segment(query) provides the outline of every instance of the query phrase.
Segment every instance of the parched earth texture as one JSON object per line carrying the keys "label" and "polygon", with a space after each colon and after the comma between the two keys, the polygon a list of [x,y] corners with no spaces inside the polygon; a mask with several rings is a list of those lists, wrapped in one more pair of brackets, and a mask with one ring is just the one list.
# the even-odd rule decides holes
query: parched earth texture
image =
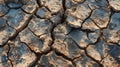
{"label": "parched earth texture", "polygon": [[0,0],[0,67],[120,67],[120,0]]}

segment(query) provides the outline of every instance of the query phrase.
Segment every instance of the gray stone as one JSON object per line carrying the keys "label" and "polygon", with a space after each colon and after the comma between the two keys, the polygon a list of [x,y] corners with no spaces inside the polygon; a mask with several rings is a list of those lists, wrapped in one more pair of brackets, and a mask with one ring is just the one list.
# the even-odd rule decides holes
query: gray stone
{"label": "gray stone", "polygon": [[73,39],[66,35],[68,30],[68,33],[70,29],[69,28],[65,28],[67,27],[65,26],[61,24],[62,25],[58,25],[54,30],[54,33],[55,37],[54,35],[55,39],[54,44],[52,46],[54,49],[63,54],[72,59],[79,56],[80,55],[80,51],[82,51],[76,46],[78,45],[74,42],[76,41],[73,41]]}
{"label": "gray stone", "polygon": [[27,12],[29,13],[33,13],[36,9],[38,6],[36,0],[29,0],[26,4],[22,6],[22,9]]}
{"label": "gray stone", "polygon": [[0,16],[4,16],[6,14],[8,14],[6,13],[10,10],[9,9],[5,4],[1,4],[0,2]]}
{"label": "gray stone", "polygon": [[70,32],[69,36],[81,47],[83,47],[83,48],[87,46],[90,42],[87,36],[87,34],[81,31],[77,30],[72,30],[74,31]]}
{"label": "gray stone", "polygon": [[[11,36],[13,36],[14,33],[16,33],[16,30],[10,27],[6,24],[4,24],[4,27],[2,28],[0,28],[0,45],[2,45],[6,43]],[[4,21],[0,23],[5,23]]]}
{"label": "gray stone", "polygon": [[51,13],[44,7],[40,8],[39,8],[36,13],[36,15],[40,17],[41,18],[47,18],[47,19],[51,17]]}
{"label": "gray stone", "polygon": [[[51,16],[50,21],[51,21],[56,25],[60,23],[61,23],[62,19],[61,16],[64,14],[60,13],[62,12],[62,11],[57,14]],[[63,21],[62,23],[64,23]]]}
{"label": "gray stone", "polygon": [[119,51],[120,48],[115,44],[111,44],[109,43],[107,44],[109,49],[108,54],[101,62],[104,66],[109,67],[107,66],[114,67],[119,67],[120,65],[120,49]]}
{"label": "gray stone", "polygon": [[109,25],[109,29],[112,30],[118,30],[116,31],[120,30],[120,13],[116,13],[112,15],[111,20]]}
{"label": "gray stone", "polygon": [[86,0],[66,0],[65,5],[66,8],[70,8],[75,5],[79,5],[77,4],[84,2]]}
{"label": "gray stone", "polygon": [[88,55],[95,59],[95,60],[100,61],[102,60],[102,58],[106,57],[108,53],[108,48],[106,47],[108,47],[105,42],[98,42],[98,43],[94,45],[90,45],[87,47],[87,51]]}
{"label": "gray stone", "polygon": [[68,16],[66,20],[71,27],[73,27],[77,28],[81,27],[82,21],[83,20],[78,19],[73,16]]}
{"label": "gray stone", "polygon": [[0,28],[1,28],[5,27],[6,23],[6,20],[4,18],[0,18]]}
{"label": "gray stone", "polygon": [[50,22],[47,20],[34,17],[33,18],[30,22],[28,26],[37,36],[43,36],[41,35],[46,36],[50,36],[50,34],[52,26],[51,22]]}
{"label": "gray stone", "polygon": [[5,1],[10,8],[20,8],[22,5],[21,1],[19,0],[5,0]]}
{"label": "gray stone", "polygon": [[91,9],[102,8],[107,8],[108,3],[107,2],[106,0],[86,0],[86,1]]}
{"label": "gray stone", "polygon": [[[55,27],[53,32],[55,35],[57,35],[57,34],[63,34],[63,35],[67,35],[71,31],[71,27],[68,25],[64,23],[64,24],[60,24]],[[56,37],[56,36],[55,37]],[[57,38],[56,39],[57,39]]]}
{"label": "gray stone", "polygon": [[107,29],[106,28],[103,32],[105,39],[107,42],[111,42],[118,43],[120,39],[120,34],[119,36],[120,32],[119,33],[120,29],[120,20],[119,22],[120,16],[119,17],[120,14],[118,13],[116,13],[112,15],[111,20]]}
{"label": "gray stone", "polygon": [[72,39],[68,37],[69,38],[65,38],[64,41],[59,39],[56,39],[52,47],[59,52],[72,59],[73,59],[80,56],[81,50],[77,45]]}
{"label": "gray stone", "polygon": [[42,66],[49,67],[62,67],[60,66],[67,67],[71,67],[69,66],[73,67],[72,63],[69,61],[60,56],[56,55],[57,54],[53,51],[51,52],[46,55],[44,55],[42,56],[40,61],[38,65],[36,66],[44,67]]}
{"label": "gray stone", "polygon": [[8,57],[8,54],[7,53],[9,49],[8,45],[6,45],[2,48],[0,48],[0,67],[11,67],[12,66],[10,61]]}
{"label": "gray stone", "polygon": [[41,5],[46,6],[47,6],[52,13],[56,13],[62,9],[62,0],[53,0],[55,1],[51,0],[40,0]]}
{"label": "gray stone", "polygon": [[107,27],[107,23],[108,24],[110,19],[109,18],[110,14],[109,10],[105,9],[95,9],[92,13],[91,17],[90,18],[95,22],[93,23],[97,23],[95,24],[101,28],[103,28]]}
{"label": "gray stone", "polygon": [[78,58],[74,59],[74,61],[76,65],[76,67],[100,67],[100,65],[99,64],[95,62],[87,56],[86,55],[84,51],[82,51],[80,56]]}
{"label": "gray stone", "polygon": [[88,37],[90,41],[90,43],[94,43],[97,42],[97,41],[100,36],[100,31],[99,30],[92,33],[90,33],[89,32]]}
{"label": "gray stone", "polygon": [[116,30],[113,30],[105,29],[103,32],[105,39],[107,42],[111,42],[118,43],[120,39],[120,35],[119,34],[120,32]]}
{"label": "gray stone", "polygon": [[16,29],[18,29],[22,26],[24,25],[22,24],[28,23],[26,21],[28,20],[31,15],[29,14],[24,13],[21,9],[11,9],[7,15],[5,17],[7,21],[8,24],[12,27]]}
{"label": "gray stone", "polygon": [[106,67],[119,67],[119,64],[116,64],[115,59],[111,56],[109,55],[100,62]]}
{"label": "gray stone", "polygon": [[29,50],[29,49],[23,42],[22,44],[19,40],[15,40],[17,41],[11,42],[14,44],[10,44],[10,50],[8,54],[10,60],[12,60],[12,62],[14,65],[12,66],[17,67],[21,66],[24,67],[28,67],[36,58],[35,54]]}
{"label": "gray stone", "polygon": [[99,30],[99,27],[97,26],[96,25],[91,19],[88,19],[83,23],[82,28],[83,30],[90,29],[88,30],[94,31]]}
{"label": "gray stone", "polygon": [[[43,42],[46,40],[43,40],[38,37],[33,34],[35,33],[33,33],[27,28],[24,30],[20,33],[19,32],[20,38],[21,41],[26,43],[30,48],[36,52],[39,52],[44,51],[49,49],[49,48],[48,44],[50,43]],[[47,42],[49,42],[48,40]],[[47,39],[47,38],[46,37],[46,39]]]}
{"label": "gray stone", "polygon": [[90,15],[91,11],[89,7],[87,6],[89,5],[84,4],[80,5],[74,6],[69,9],[68,9],[66,13],[68,13],[67,16],[66,22],[67,21],[70,26],[71,24],[71,26],[76,28],[81,27],[81,25],[86,18]]}

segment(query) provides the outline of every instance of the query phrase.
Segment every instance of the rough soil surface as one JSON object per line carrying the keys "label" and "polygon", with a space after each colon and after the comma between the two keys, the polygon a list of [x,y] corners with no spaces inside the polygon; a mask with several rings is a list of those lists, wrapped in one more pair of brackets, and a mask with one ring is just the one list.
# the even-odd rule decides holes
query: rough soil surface
{"label": "rough soil surface", "polygon": [[120,0],[0,0],[0,67],[120,67]]}

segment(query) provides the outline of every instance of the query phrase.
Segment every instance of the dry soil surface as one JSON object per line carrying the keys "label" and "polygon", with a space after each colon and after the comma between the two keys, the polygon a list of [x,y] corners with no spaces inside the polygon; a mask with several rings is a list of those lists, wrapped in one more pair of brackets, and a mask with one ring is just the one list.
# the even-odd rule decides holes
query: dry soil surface
{"label": "dry soil surface", "polygon": [[0,67],[120,67],[120,0],[0,0]]}

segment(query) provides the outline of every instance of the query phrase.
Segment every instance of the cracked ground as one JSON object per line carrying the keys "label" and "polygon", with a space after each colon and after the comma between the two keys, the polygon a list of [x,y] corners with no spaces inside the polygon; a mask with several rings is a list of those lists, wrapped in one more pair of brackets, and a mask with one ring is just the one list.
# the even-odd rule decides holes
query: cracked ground
{"label": "cracked ground", "polygon": [[0,67],[120,67],[120,0],[0,0]]}

